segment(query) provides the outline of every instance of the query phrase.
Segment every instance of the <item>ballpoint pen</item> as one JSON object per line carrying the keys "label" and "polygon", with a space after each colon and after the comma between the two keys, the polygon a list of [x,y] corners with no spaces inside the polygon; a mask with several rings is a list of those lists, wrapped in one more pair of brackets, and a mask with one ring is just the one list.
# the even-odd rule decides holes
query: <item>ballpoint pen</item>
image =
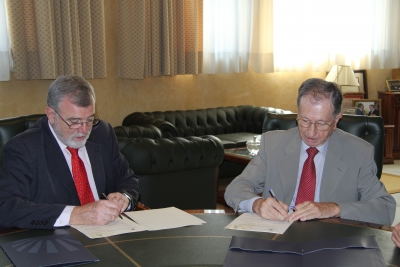
{"label": "ballpoint pen", "polygon": [[[277,198],[276,197],[276,196],[273,191],[272,187],[270,187],[269,190],[269,192],[271,196],[272,197],[280,204]],[[291,209],[293,207],[294,210],[294,207],[292,206],[290,207]],[[289,221],[288,217],[286,220]]]}
{"label": "ballpoint pen", "polygon": [[272,198],[273,197],[279,204],[279,202],[274,193],[272,187],[270,187],[269,190],[269,192]]}

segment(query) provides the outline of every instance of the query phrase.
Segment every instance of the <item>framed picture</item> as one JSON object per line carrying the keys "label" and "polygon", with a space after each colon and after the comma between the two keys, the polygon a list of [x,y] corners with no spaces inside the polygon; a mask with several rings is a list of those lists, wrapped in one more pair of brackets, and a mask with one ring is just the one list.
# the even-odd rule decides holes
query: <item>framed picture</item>
{"label": "framed picture", "polygon": [[352,106],[354,110],[354,115],[375,116],[381,116],[382,112],[381,105],[381,99],[353,99],[352,102]]}
{"label": "framed picture", "polygon": [[400,80],[386,80],[386,82],[389,92],[396,91],[400,91]]}
{"label": "framed picture", "polygon": [[359,92],[364,93],[364,98],[368,99],[368,93],[367,80],[366,71],[364,70],[354,70],[354,73],[358,81],[359,85]]}

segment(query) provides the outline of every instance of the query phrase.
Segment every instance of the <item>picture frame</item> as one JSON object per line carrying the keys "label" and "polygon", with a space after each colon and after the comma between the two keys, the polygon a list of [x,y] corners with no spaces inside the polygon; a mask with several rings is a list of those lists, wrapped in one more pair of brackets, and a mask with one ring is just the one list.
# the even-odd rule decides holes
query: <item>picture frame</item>
{"label": "picture frame", "polygon": [[387,87],[389,92],[393,92],[393,91],[395,92],[400,91],[400,80],[386,80]]}
{"label": "picture frame", "polygon": [[[360,103],[364,105],[364,109],[363,114],[365,116],[371,116],[369,115],[370,109],[370,105],[374,105],[375,108],[373,114],[370,115],[373,116],[381,116],[382,112],[381,101],[381,99],[353,99],[352,102],[352,106],[354,110],[354,114],[351,115],[357,115],[358,106]],[[377,111],[378,113],[375,112]]]}
{"label": "picture frame", "polygon": [[360,86],[359,87],[359,92],[364,93],[364,98],[367,99],[368,99],[368,94],[367,77],[366,70],[354,70],[354,73],[357,79]]}

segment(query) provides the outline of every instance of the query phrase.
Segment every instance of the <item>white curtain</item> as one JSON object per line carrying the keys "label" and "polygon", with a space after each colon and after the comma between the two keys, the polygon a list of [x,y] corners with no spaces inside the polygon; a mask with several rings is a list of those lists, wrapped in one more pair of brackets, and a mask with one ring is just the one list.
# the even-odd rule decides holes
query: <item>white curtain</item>
{"label": "white curtain", "polygon": [[248,68],[251,30],[251,17],[252,1],[244,0],[203,0],[203,73],[207,73],[211,74],[218,73],[246,72]]}
{"label": "white curtain", "polygon": [[10,57],[9,46],[10,48],[9,36],[7,26],[6,13],[5,0],[0,0],[0,81],[9,81],[10,79]]}
{"label": "white curtain", "polygon": [[274,2],[274,71],[329,71],[332,65],[337,64],[349,65],[354,69],[398,68],[400,63],[399,51],[400,47],[399,17],[400,13],[399,0],[337,0],[331,1],[309,0],[280,0]]}
{"label": "white curtain", "polygon": [[203,68],[204,73],[246,72],[249,65],[257,72],[302,71],[329,71],[332,65],[337,64],[351,65],[355,69],[400,68],[400,0],[300,0],[204,0],[204,33]]}

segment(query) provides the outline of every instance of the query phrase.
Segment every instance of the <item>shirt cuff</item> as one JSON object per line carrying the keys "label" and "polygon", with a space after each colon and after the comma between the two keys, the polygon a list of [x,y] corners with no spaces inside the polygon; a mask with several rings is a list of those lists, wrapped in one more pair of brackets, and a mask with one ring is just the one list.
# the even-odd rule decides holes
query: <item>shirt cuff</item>
{"label": "shirt cuff", "polygon": [[253,198],[246,200],[242,200],[239,204],[239,211],[237,212],[245,212],[254,213],[252,207],[253,207],[253,203],[258,199],[263,197],[253,197]]}
{"label": "shirt cuff", "polygon": [[75,206],[66,206],[65,208],[56,221],[54,225],[54,227],[70,226],[69,225],[69,223],[72,211]]}

